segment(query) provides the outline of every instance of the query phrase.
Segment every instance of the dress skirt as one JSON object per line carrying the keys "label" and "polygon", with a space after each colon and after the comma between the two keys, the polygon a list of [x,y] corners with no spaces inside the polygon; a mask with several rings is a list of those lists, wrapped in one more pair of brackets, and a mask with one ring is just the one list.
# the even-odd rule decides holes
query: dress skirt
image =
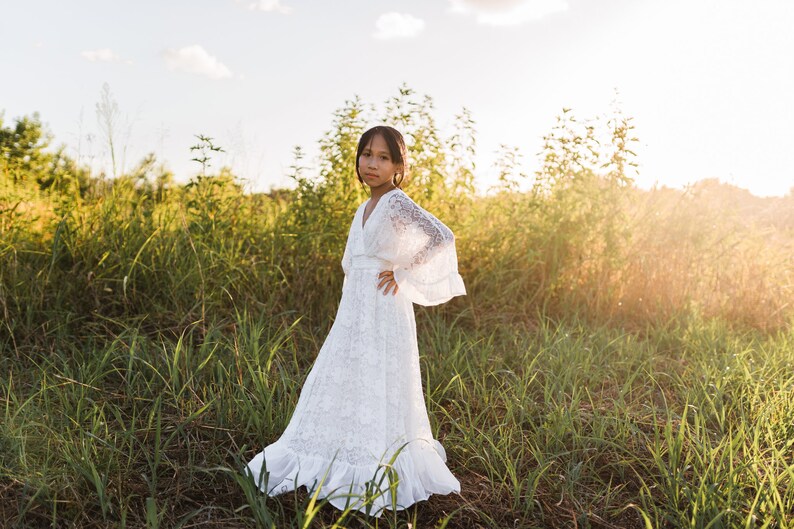
{"label": "dress skirt", "polygon": [[431,432],[422,386],[413,303],[401,293],[384,295],[378,288],[378,273],[391,268],[390,263],[364,255],[354,255],[344,284],[342,296],[335,320],[304,383],[296,406],[288,425],[279,439],[266,447],[251,460],[246,467],[261,490],[274,497],[304,485],[312,495],[319,485],[319,498],[328,498],[330,503],[342,511],[348,507],[380,517],[384,509],[403,509],[434,494],[460,493],[460,483],[447,467],[445,450]]}

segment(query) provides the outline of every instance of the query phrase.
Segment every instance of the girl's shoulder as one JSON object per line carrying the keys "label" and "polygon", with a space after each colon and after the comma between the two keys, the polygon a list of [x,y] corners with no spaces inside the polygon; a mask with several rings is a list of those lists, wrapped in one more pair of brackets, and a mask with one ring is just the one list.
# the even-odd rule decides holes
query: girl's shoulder
{"label": "girl's shoulder", "polygon": [[422,209],[414,200],[400,188],[392,189],[386,196],[382,197],[386,199],[385,209],[389,209],[391,215],[405,216]]}
{"label": "girl's shoulder", "polygon": [[398,188],[390,191],[388,195],[383,198],[387,198],[387,207],[395,216],[417,219],[425,217],[436,218],[430,212],[417,203],[407,194],[402,189]]}
{"label": "girl's shoulder", "polygon": [[[409,204],[415,207],[420,207],[400,188],[396,188],[389,191],[378,201],[382,201],[386,203],[388,207],[393,207],[404,204]],[[371,197],[361,202],[357,208],[357,212],[361,210],[371,201]]]}
{"label": "girl's shoulder", "polygon": [[410,202],[413,203],[413,200],[400,188],[396,188],[388,192],[388,201],[390,204]]}
{"label": "girl's shoulder", "polygon": [[[413,203],[413,200],[400,188],[396,188],[386,192],[379,200],[390,204],[410,202]],[[358,207],[360,209],[362,208],[371,201],[371,197],[361,202]]]}

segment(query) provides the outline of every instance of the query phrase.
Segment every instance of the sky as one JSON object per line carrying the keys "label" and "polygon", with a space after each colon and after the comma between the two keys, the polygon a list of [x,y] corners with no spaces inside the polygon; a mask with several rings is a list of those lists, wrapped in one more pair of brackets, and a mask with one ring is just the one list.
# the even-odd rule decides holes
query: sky
{"label": "sky", "polygon": [[0,30],[4,44],[0,50],[0,110],[6,127],[16,118],[38,112],[54,139],[82,162],[110,168],[95,110],[106,82],[120,110],[119,133],[124,169],[132,168],[146,153],[153,152],[184,182],[199,170],[190,148],[203,133],[225,149],[212,166],[229,165],[254,192],[291,184],[287,175],[297,145],[308,154],[303,165],[316,166],[319,139],[331,128],[334,112],[356,96],[379,108],[404,85],[433,99],[435,117],[443,136],[451,132],[454,118],[465,107],[471,112],[477,137],[476,178],[481,190],[494,183],[496,152],[502,144],[519,148],[524,173],[535,174],[543,141],[564,107],[583,120],[610,113],[614,99],[635,127],[639,187],[665,186],[679,188],[707,177],[748,189],[758,196],[785,195],[794,185],[794,165],[788,159],[794,143],[794,2],[787,0],[667,0],[355,0],[340,2],[301,0],[95,0],[3,2]]}

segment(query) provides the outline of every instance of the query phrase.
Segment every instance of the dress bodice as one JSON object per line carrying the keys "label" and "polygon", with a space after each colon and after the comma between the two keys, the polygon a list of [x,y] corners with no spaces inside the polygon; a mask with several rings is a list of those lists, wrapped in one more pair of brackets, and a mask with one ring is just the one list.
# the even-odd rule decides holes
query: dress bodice
{"label": "dress bodice", "polygon": [[452,297],[465,294],[466,290],[458,270],[454,236],[451,230],[438,219],[418,205],[398,187],[383,194],[373,208],[366,223],[363,225],[363,213],[371,198],[361,204],[357,210],[352,223],[341,265],[346,275],[351,271],[354,258],[361,256],[379,259],[387,265],[380,269],[393,270],[395,279],[400,289],[412,302],[424,305],[434,305],[448,301]]}

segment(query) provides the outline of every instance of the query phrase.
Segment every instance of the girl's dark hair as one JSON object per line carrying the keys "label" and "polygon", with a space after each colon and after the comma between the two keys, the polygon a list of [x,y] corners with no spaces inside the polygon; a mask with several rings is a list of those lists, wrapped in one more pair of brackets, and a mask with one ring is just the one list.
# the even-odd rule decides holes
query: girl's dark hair
{"label": "girl's dark hair", "polygon": [[402,167],[401,172],[396,173],[392,178],[392,182],[398,189],[404,179],[407,168],[407,149],[402,134],[394,128],[389,126],[375,126],[363,133],[358,144],[356,156],[355,166],[357,177],[360,183],[364,184],[359,169],[359,159],[364,149],[370,142],[375,135],[379,135],[384,139],[387,144],[392,161],[396,164]]}

